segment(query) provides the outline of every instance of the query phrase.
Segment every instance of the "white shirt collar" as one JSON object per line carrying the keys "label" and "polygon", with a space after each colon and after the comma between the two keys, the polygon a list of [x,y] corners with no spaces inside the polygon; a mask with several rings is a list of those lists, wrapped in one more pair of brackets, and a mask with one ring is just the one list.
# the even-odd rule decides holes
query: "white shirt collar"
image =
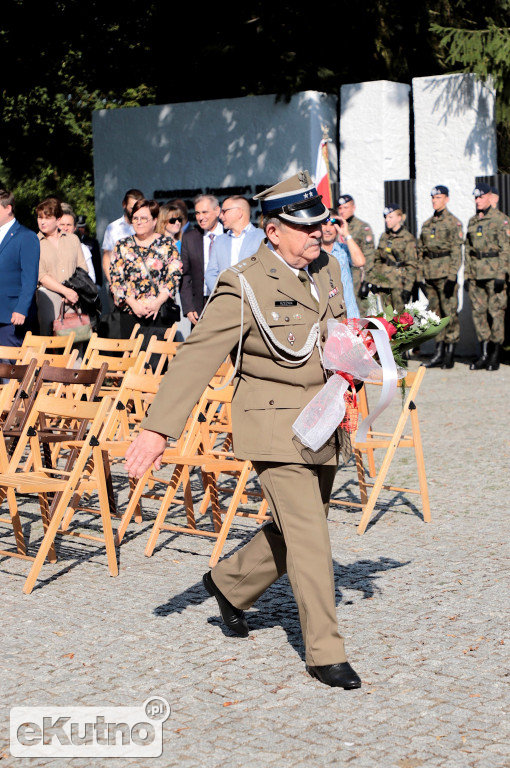
{"label": "white shirt collar", "polygon": [[16,221],[15,217],[12,220],[1,226],[0,227],[0,244],[10,229],[14,224]]}
{"label": "white shirt collar", "polygon": [[229,230],[227,234],[231,237],[234,238],[242,238],[249,230],[253,228],[253,226],[250,222],[241,232],[240,234],[236,236],[233,231],[234,230]]}

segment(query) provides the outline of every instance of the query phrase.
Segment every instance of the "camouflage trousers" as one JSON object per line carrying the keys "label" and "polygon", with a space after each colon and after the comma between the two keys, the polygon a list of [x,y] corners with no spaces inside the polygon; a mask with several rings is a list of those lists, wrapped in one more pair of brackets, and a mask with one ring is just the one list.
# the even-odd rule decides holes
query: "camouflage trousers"
{"label": "camouflage trousers", "polygon": [[450,317],[450,321],[444,330],[435,338],[437,342],[443,341],[447,343],[458,343],[460,338],[460,325],[457,313],[458,301],[458,285],[455,286],[453,295],[449,298],[445,296],[444,287],[446,282],[446,278],[426,279],[426,293],[429,304],[428,309],[434,312],[441,317]]}
{"label": "camouflage trousers", "polygon": [[358,267],[352,266],[351,269],[352,278],[353,282],[354,292],[355,297],[358,298],[359,292],[360,287],[363,280],[363,276],[364,268],[362,267]]}
{"label": "camouflage trousers", "polygon": [[494,279],[480,280],[469,279],[469,294],[471,302],[473,320],[478,340],[483,341],[490,341],[501,344],[504,342],[504,329],[505,311],[507,304],[507,293],[506,289],[499,293],[494,293]]}

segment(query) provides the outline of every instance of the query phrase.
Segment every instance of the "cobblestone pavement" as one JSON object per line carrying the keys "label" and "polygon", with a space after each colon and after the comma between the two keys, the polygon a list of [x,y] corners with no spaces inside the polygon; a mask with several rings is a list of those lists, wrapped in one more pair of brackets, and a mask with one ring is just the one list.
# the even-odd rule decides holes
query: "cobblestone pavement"
{"label": "cobblestone pavement", "polygon": [[[161,767],[341,766],[407,768],[461,767],[494,768],[510,767],[509,615],[508,499],[510,366],[495,372],[470,372],[462,361],[452,371],[427,370],[418,403],[432,511],[432,524],[423,523],[419,496],[387,492],[364,536],[357,535],[358,510],[333,505],[330,523],[337,591],[337,614],[351,663],[361,676],[364,686],[355,692],[331,689],[310,678],[305,670],[297,612],[286,576],[270,589],[247,614],[252,634],[245,640],[233,637],[220,624],[217,607],[202,588],[201,577],[208,568],[211,539],[163,533],[152,558],[143,556],[153,515],[149,505],[142,525],[132,524],[119,551],[120,573],[116,579],[108,575],[105,553],[93,542],[61,541],[58,564],[45,564],[42,578],[30,596],[21,594],[28,563],[12,558],[1,558],[3,715],[0,766],[104,766],[106,759],[16,759],[10,755],[8,737],[9,707],[25,705],[56,706],[139,705],[151,696],[165,696],[172,708],[164,726],[163,756],[149,760],[121,759],[117,764]],[[403,449],[391,468],[391,483],[417,485],[413,453]],[[352,463],[338,471],[335,498],[356,498],[356,469]],[[254,529],[254,521],[237,518],[223,554],[237,548]],[[32,542],[41,530],[33,503],[23,507]],[[119,466],[115,479],[121,500],[126,498],[126,477]],[[396,424],[395,411],[380,418],[378,429]],[[3,526],[1,547],[12,536]]]}

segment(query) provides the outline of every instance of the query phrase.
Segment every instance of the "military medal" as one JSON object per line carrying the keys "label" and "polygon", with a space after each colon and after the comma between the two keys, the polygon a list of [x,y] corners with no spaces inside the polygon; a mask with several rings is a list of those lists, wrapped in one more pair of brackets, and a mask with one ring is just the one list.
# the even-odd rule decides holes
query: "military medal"
{"label": "military medal", "polygon": [[280,317],[279,313],[275,312],[272,312],[271,314],[274,321],[278,321]]}
{"label": "military medal", "polygon": [[301,320],[302,319],[302,315],[300,313],[297,313],[293,314],[293,319],[297,320]]}
{"label": "military medal", "polygon": [[331,298],[335,296],[339,291],[338,287],[335,286],[329,293],[327,298]]}
{"label": "military medal", "polygon": [[292,332],[289,332],[288,337],[287,339],[290,344],[293,345],[295,341],[295,337]]}

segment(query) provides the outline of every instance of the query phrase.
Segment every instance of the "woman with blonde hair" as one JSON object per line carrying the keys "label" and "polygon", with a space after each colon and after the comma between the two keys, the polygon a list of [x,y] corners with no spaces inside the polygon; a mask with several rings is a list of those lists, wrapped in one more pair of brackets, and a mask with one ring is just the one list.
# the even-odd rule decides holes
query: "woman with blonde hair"
{"label": "woman with blonde hair", "polygon": [[180,208],[171,203],[166,203],[160,207],[155,231],[159,234],[172,238],[179,253],[181,249],[182,228],[184,219],[183,214]]}

